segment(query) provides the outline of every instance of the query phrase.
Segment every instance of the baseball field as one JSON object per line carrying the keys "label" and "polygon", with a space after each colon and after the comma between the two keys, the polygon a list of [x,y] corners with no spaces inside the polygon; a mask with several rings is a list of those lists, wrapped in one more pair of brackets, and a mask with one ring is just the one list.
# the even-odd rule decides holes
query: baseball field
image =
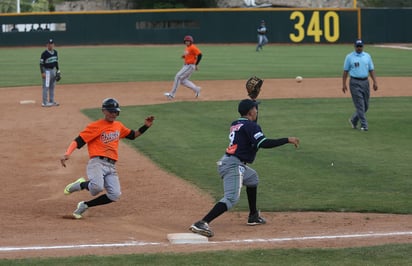
{"label": "baseball field", "polygon": [[[369,132],[362,132],[351,129],[347,120],[354,109],[349,95],[341,92],[341,76],[344,56],[353,50],[352,45],[270,45],[257,54],[253,45],[198,45],[205,57],[191,79],[203,89],[197,100],[189,89],[180,87],[175,100],[169,101],[162,94],[170,90],[175,73],[180,69],[182,46],[124,46],[60,47],[56,44],[63,79],[57,84],[56,97],[60,107],[42,108],[40,78],[38,63],[43,47],[0,49],[2,74],[0,78],[2,171],[0,211],[0,265],[232,265],[241,262],[247,265],[314,265],[411,265],[410,254],[412,250],[411,150],[412,84],[412,50],[366,45],[365,51],[372,54],[380,89],[372,93],[371,104],[368,114]],[[260,96],[259,123],[268,137],[298,136],[302,141],[299,150],[286,146],[271,150],[261,150],[253,166],[259,173],[261,181],[258,194],[258,205],[268,224],[249,228],[246,224],[247,204],[244,190],[236,208],[220,217],[210,225],[216,234],[207,244],[171,245],[165,236],[170,233],[187,233],[190,225],[202,217],[222,195],[221,181],[216,171],[216,163],[228,143],[227,135],[229,123],[238,117],[237,102],[247,97],[244,82],[254,74],[265,80]],[[100,105],[105,97],[113,97],[119,100],[122,110],[119,119],[129,127],[137,129],[148,114],[156,116],[155,124],[139,140],[121,142],[118,169],[123,194],[119,202],[89,209],[83,220],[72,220],[70,215],[78,201],[91,199],[85,191],[66,196],[62,192],[66,185],[84,174],[88,158],[86,148],[74,152],[65,169],[58,160],[69,144],[90,120],[101,118]],[[301,84],[295,81],[296,76],[303,76]]]}

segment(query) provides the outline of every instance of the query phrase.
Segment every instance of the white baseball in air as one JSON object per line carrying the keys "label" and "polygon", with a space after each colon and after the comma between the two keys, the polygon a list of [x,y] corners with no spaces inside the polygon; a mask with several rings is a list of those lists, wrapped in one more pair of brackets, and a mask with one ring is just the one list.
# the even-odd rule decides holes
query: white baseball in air
{"label": "white baseball in air", "polygon": [[297,76],[295,79],[297,80],[295,81],[299,83],[302,82],[303,79],[302,76]]}

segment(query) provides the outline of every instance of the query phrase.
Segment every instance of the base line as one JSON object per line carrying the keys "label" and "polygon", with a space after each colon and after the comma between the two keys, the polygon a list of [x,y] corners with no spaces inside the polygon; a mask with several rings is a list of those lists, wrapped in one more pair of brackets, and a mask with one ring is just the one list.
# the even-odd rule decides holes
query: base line
{"label": "base line", "polygon": [[[314,236],[292,237],[280,238],[258,239],[229,240],[225,241],[210,241],[207,243],[195,243],[196,245],[203,244],[247,243],[272,243],[276,242],[299,241],[317,240],[338,239],[365,238],[381,237],[404,236],[412,235],[412,232],[390,232],[386,233],[367,233],[359,234],[337,235]],[[65,245],[51,246],[38,246],[16,247],[0,247],[0,252],[19,251],[48,250],[63,249],[95,248],[125,247],[150,246],[167,246],[172,244],[162,243],[156,242],[147,242],[131,241],[133,242],[117,243],[95,244]],[[173,244],[174,245],[180,245],[178,244]]]}
{"label": "base line", "polygon": [[254,243],[269,242],[267,243],[274,242],[299,241],[316,240],[341,239],[361,238],[384,237],[399,236],[403,236],[412,235],[412,232],[389,232],[387,233],[375,233],[353,234],[345,235],[317,236],[295,237],[278,238],[264,239],[252,239],[236,240],[232,240],[216,242],[208,242],[211,243]]}

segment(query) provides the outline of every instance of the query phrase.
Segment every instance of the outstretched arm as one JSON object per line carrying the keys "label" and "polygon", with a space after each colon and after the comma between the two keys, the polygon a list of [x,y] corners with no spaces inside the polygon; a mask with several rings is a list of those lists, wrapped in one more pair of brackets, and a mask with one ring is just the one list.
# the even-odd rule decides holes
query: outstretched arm
{"label": "outstretched arm", "polygon": [[149,127],[151,127],[155,118],[154,116],[149,116],[145,118],[144,125],[139,128],[138,130],[134,131],[134,138],[136,138],[143,134]]}
{"label": "outstretched arm", "polygon": [[259,147],[262,148],[272,148],[276,147],[281,146],[288,143],[294,144],[294,145],[297,149],[299,145],[299,139],[296,137],[287,137],[289,138],[271,139],[266,139],[259,144]]}

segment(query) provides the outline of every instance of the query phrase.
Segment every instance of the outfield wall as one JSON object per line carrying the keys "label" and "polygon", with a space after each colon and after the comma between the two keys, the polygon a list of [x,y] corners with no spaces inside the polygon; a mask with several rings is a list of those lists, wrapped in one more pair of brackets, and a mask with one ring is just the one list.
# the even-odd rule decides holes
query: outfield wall
{"label": "outfield wall", "polygon": [[[269,31],[268,38],[271,43],[350,43],[360,35],[366,43],[399,42],[412,42],[412,36],[408,26],[412,24],[412,9],[308,9],[274,8],[257,9],[245,8],[230,9],[179,9],[157,10],[142,10],[107,12],[33,13],[27,14],[0,14],[0,46],[24,46],[43,45],[48,38],[54,38],[59,45],[135,44],[167,44],[182,43],[183,36],[189,34],[194,36],[196,42],[203,43],[256,43],[256,30],[261,19],[265,20]],[[48,30],[36,30],[39,26]],[[19,31],[12,31],[13,26]]]}

